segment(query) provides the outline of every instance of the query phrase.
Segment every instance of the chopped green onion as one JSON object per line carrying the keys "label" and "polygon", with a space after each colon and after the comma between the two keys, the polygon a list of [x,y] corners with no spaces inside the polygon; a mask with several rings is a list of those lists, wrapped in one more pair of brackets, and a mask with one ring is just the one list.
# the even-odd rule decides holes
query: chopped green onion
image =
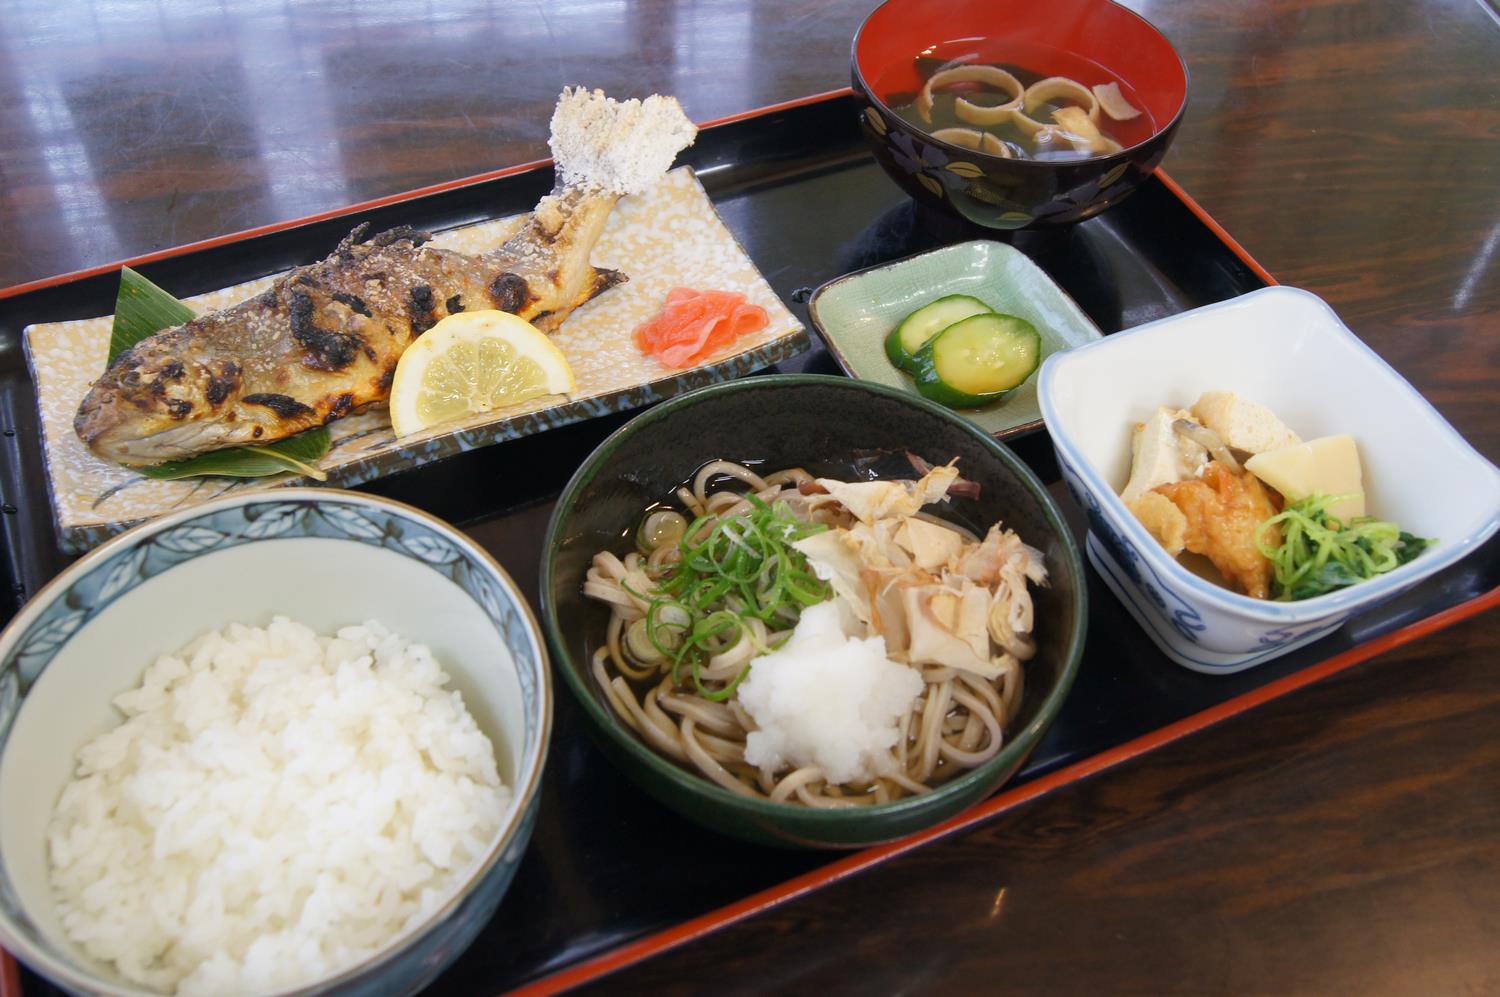
{"label": "chopped green onion", "polygon": [[648,604],[643,630],[651,647],[669,661],[673,684],[684,685],[680,670],[686,664],[695,692],[712,701],[728,700],[750,669],[746,664],[733,681],[714,689],[704,682],[700,672],[712,657],[730,650],[741,640],[756,638],[747,620],[760,619],[771,633],[767,642],[774,646],[795,626],[803,607],[827,600],[832,594],[831,586],[812,572],[804,555],[791,544],[828,527],[799,520],[782,504],[771,505],[754,496],[747,496],[748,509],[729,517],[701,516],[689,523],[678,542],[679,559],[658,569],[653,589],[645,594],[625,589]]}
{"label": "chopped green onion", "polygon": [[703,685],[700,678],[700,669],[696,660],[692,667],[692,675],[695,686],[700,696],[711,701],[720,702],[727,700],[735,691],[750,671],[750,667],[748,663],[743,667],[733,681],[718,690],[710,690]]}
{"label": "chopped green onion", "polygon": [[[1315,494],[1288,504],[1283,511],[1260,525],[1256,537],[1257,547],[1273,564],[1273,598],[1282,601],[1294,601],[1314,597],[1383,574],[1415,558],[1436,540],[1419,538],[1400,529],[1396,524],[1360,516],[1345,523],[1328,513],[1328,508],[1346,497]],[[1269,544],[1266,537],[1277,526],[1283,538],[1279,545]]]}

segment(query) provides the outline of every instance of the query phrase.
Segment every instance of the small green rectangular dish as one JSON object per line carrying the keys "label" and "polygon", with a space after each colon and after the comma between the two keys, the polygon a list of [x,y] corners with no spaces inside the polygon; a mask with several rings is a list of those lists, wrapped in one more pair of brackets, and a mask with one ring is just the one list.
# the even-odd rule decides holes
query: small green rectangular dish
{"label": "small green rectangular dish", "polygon": [[[1064,291],[1024,253],[1005,243],[977,240],[944,247],[835,278],[819,288],[808,302],[811,320],[837,362],[848,375],[918,394],[912,378],[891,365],[884,350],[884,339],[909,313],[945,295],[968,294],[981,300],[997,311],[1026,319],[1038,329],[1042,342],[1042,358],[1103,338],[1099,329]],[[999,438],[1041,427],[1041,417],[1037,394],[1036,374],[1002,400],[980,408],[953,410]]]}

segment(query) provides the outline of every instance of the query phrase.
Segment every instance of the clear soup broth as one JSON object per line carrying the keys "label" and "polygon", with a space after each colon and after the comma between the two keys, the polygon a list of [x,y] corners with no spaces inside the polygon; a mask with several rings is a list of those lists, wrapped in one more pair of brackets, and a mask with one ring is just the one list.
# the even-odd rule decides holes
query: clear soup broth
{"label": "clear soup broth", "polygon": [[[875,93],[900,117],[922,131],[947,141],[1003,155],[995,145],[1002,142],[1012,158],[1048,161],[1082,160],[1108,154],[1143,142],[1159,129],[1148,107],[1127,81],[1089,60],[1054,48],[990,39],[960,39],[931,46],[915,55],[910,64],[894,66],[874,82]],[[1125,103],[1139,114],[1119,121],[1102,106],[1086,125],[1077,116],[1090,108],[1080,94],[1056,93],[1026,104],[1024,113],[1031,121],[1018,122],[1014,114],[998,123],[976,123],[963,117],[960,98],[984,110],[1012,103],[1017,95],[987,81],[940,82],[931,89],[932,106],[924,116],[919,98],[925,84],[940,72],[960,66],[990,66],[1010,74],[1027,91],[1042,80],[1061,76],[1089,89],[1114,83]],[[950,128],[976,134],[972,137],[958,136]],[[1070,130],[1068,124],[1084,126]],[[1091,124],[1098,137],[1088,131]]]}

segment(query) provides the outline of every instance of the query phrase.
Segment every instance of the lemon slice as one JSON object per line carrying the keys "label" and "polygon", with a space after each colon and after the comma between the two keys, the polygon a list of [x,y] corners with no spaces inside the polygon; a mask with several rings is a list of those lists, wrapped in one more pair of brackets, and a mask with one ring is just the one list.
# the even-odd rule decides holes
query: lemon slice
{"label": "lemon slice", "polygon": [[395,370],[389,405],[395,435],[406,436],[434,426],[549,394],[569,393],[576,390],[575,376],[563,353],[547,336],[518,316],[496,310],[482,310],[449,315],[415,340],[402,355]]}

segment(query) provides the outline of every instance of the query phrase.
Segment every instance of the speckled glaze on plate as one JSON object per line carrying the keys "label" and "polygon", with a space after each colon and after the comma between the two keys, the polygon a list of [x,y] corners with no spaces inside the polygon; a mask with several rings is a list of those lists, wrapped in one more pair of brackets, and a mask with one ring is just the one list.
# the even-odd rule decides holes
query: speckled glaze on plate
{"label": "speckled glaze on plate", "polygon": [[[807,345],[806,331],[775,294],[719,216],[691,169],[683,166],[646,194],[619,201],[591,258],[596,265],[623,270],[630,280],[578,309],[553,336],[575,369],[579,391],[570,397],[549,396],[396,440],[383,407],[332,422],[333,448],[319,463],[332,484],[350,486],[469,450],[608,413],[635,408],[705,384],[744,375],[801,352]],[[158,482],[91,453],[76,436],[71,425],[80,401],[104,367],[112,315],[93,319],[28,326],[24,346],[38,390],[47,469],[59,540],[64,550],[77,553],[135,523],[230,492],[254,491],[307,481],[289,476],[261,479],[200,478]],[[690,370],[674,370],[639,352],[630,331],[661,309],[670,288],[680,286],[738,291],[768,311],[769,325]],[[435,236],[433,244],[473,254],[494,248],[520,225],[523,215],[448,230]],[[199,313],[232,305],[268,287],[276,275],[186,299]]]}
{"label": "speckled glaze on plate", "polygon": [[[1028,256],[1008,244],[978,239],[937,249],[833,279],[818,289],[808,303],[811,320],[839,365],[851,376],[918,395],[913,379],[892,365],[884,352],[884,340],[906,315],[939,298],[956,293],[978,298],[996,311],[1021,317],[1035,325],[1042,339],[1042,359],[1101,338],[1100,330],[1075,302]],[[953,411],[1000,438],[1040,427],[1041,415],[1037,394],[1036,373],[1004,399],[980,408]]]}
{"label": "speckled glaze on plate", "polygon": [[[1053,499],[1031,471],[1006,446],[938,405],[883,386],[819,375],[774,375],[703,388],[640,414],[602,443],[575,474],[557,503],[544,544],[541,584],[542,618],[558,672],[584,709],[591,732],[616,765],[661,803],[714,830],[756,843],[830,848],[862,846],[897,838],[941,822],[989,795],[1018,769],[1057,714],[1073,682],[1082,653],[1087,610],[1084,571],[1077,546]],[[649,747],[612,712],[588,669],[592,652],[603,640],[609,611],[581,594],[591,557],[600,549],[616,549],[648,504],[662,499],[706,461],[721,458],[750,463],[769,470],[801,465],[814,474],[850,476],[852,460],[883,477],[915,477],[908,450],[937,465],[957,457],[964,476],[981,484],[979,499],[955,498],[945,511],[981,531],[998,520],[1043,552],[1051,584],[1035,591],[1037,656],[1027,663],[1022,710],[1006,734],[1009,742],[994,758],[923,795],[871,807],[825,810],[740,796],[676,764]]]}

